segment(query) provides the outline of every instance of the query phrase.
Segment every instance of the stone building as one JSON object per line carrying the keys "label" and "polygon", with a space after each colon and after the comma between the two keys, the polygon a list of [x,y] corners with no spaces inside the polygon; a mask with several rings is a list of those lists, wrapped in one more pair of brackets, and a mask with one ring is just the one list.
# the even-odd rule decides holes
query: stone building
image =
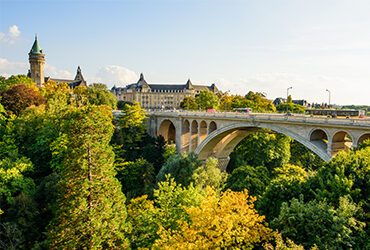
{"label": "stone building", "polygon": [[210,86],[198,85],[194,85],[189,79],[186,83],[181,85],[177,84],[148,84],[144,78],[142,73],[137,83],[130,84],[125,87],[114,87],[110,90],[116,97],[118,102],[119,100],[126,101],[130,102],[135,101],[139,103],[143,108],[148,109],[178,109],[182,100],[186,97],[198,95],[202,91],[210,91],[218,94],[219,92],[214,83]]}
{"label": "stone building", "polygon": [[79,86],[87,86],[87,82],[83,78],[80,66],[78,66],[76,75],[74,79],[60,79],[48,77],[44,77],[45,55],[39,45],[36,35],[34,43],[29,53],[29,57],[30,69],[28,72],[27,76],[31,78],[36,83],[39,88],[45,83],[51,80],[57,83],[66,83],[72,88]]}

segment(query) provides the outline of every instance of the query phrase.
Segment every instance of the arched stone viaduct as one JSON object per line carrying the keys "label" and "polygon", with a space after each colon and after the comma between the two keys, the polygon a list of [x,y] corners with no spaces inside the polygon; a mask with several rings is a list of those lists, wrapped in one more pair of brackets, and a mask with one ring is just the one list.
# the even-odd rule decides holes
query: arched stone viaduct
{"label": "arched stone viaduct", "polygon": [[347,150],[352,147],[356,147],[366,139],[370,138],[370,119],[349,119],[301,116],[285,116],[277,114],[256,114],[244,115],[233,113],[217,113],[193,112],[154,112],[150,113],[148,131],[151,135],[156,136],[162,135],[168,141],[174,142],[178,152],[194,152],[198,154],[199,159],[204,160],[211,156],[213,156],[219,160],[219,167],[222,169],[226,168],[230,154],[239,142],[250,133],[258,131],[265,131],[284,134],[299,142],[311,150],[324,160],[328,162],[335,154],[342,150]]}

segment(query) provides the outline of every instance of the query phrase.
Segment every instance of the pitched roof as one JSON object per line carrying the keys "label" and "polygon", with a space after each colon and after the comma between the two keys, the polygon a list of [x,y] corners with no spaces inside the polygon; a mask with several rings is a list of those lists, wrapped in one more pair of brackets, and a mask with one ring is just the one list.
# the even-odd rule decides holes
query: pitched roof
{"label": "pitched roof", "polygon": [[173,84],[149,84],[149,87],[153,90],[181,90],[185,89],[185,85],[181,84],[183,85]]}
{"label": "pitched roof", "polygon": [[43,55],[43,53],[39,45],[37,38],[37,36],[35,36],[35,40],[33,45],[30,51],[31,54],[39,54]]}

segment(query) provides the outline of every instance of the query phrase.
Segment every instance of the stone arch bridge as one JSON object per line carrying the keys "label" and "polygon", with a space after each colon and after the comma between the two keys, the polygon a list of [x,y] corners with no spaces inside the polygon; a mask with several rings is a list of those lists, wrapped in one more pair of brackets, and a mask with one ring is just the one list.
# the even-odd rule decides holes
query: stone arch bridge
{"label": "stone arch bridge", "polygon": [[219,161],[219,168],[225,169],[229,160],[229,155],[241,140],[251,133],[258,131],[263,131],[271,133],[280,133],[290,137],[299,142],[314,152],[321,158],[327,162],[337,153],[343,150],[347,150],[352,147],[356,147],[365,140],[370,138],[370,119],[354,119],[301,116],[287,116],[279,114],[239,114],[234,112],[220,113],[192,112],[176,112],[153,112],[149,114],[149,121],[148,132],[153,136],[162,136],[168,141],[175,142],[177,151],[182,153],[187,152],[194,152],[198,155],[199,159],[204,160],[211,156],[216,157]]}

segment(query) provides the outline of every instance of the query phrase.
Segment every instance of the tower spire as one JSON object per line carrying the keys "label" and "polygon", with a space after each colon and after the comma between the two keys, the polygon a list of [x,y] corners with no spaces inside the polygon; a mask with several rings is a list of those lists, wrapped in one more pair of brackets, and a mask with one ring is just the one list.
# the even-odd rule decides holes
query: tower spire
{"label": "tower spire", "polygon": [[36,82],[38,87],[41,87],[45,80],[44,76],[44,72],[45,56],[39,45],[37,38],[37,34],[35,34],[35,40],[31,49],[29,53],[30,73],[30,77],[32,78],[34,82]]}

